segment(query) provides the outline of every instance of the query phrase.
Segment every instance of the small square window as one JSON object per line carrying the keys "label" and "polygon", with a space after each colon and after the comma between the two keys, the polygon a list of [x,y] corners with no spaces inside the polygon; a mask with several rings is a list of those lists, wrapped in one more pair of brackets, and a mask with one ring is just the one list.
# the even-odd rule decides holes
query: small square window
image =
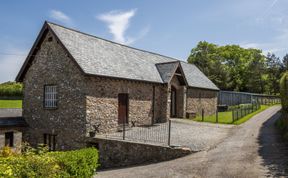
{"label": "small square window", "polygon": [[44,144],[48,146],[49,151],[55,151],[56,149],[56,135],[50,134],[44,134]]}
{"label": "small square window", "polygon": [[6,132],[5,135],[5,146],[13,147],[14,146],[14,142],[13,144],[14,140],[14,136],[13,132]]}
{"label": "small square window", "polygon": [[44,86],[44,108],[57,108],[57,86],[55,85],[48,85]]}

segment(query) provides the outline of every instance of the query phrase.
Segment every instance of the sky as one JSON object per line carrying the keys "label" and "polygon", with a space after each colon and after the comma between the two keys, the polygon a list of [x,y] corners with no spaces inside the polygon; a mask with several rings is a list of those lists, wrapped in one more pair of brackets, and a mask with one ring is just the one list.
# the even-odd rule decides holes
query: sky
{"label": "sky", "polygon": [[85,32],[100,37],[138,48],[177,58],[181,60],[186,60],[192,48],[196,46],[199,41],[206,41],[220,45],[237,44],[246,48],[258,48],[263,50],[263,54],[271,52],[282,58],[288,51],[288,0],[282,0],[203,0],[199,1],[193,0],[144,0],[107,0],[103,1],[97,0],[88,0],[82,1],[78,0],[51,0],[47,1],[31,0],[20,1],[12,0],[7,1],[2,1],[0,5],[0,83],[7,81],[14,81],[16,76],[35,40],[45,20],[59,24]]}

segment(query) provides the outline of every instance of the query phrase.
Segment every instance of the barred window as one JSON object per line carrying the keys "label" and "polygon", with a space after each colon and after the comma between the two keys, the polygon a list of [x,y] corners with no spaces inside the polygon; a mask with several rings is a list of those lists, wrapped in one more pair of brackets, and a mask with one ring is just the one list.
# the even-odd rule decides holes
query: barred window
{"label": "barred window", "polygon": [[53,85],[46,85],[44,88],[44,107],[47,108],[56,108],[57,106],[57,86]]}

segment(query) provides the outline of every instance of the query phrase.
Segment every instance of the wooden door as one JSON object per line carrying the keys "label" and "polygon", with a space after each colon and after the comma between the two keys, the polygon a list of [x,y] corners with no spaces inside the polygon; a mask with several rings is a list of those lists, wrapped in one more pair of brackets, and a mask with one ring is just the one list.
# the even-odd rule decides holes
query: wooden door
{"label": "wooden door", "polygon": [[176,112],[177,114],[176,107],[176,97],[177,99],[176,94],[176,88],[172,87],[171,88],[171,115],[170,113],[171,117],[176,117]]}
{"label": "wooden door", "polygon": [[128,94],[126,93],[122,93],[118,94],[118,124],[128,123],[128,113],[129,101]]}

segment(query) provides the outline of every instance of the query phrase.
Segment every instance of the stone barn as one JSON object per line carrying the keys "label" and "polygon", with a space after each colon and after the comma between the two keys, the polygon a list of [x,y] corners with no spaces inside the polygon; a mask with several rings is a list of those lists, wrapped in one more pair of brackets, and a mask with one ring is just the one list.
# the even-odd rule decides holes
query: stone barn
{"label": "stone barn", "polygon": [[77,149],[86,146],[85,139],[95,129],[101,133],[108,133],[116,131],[123,124],[149,124],[165,122],[170,118],[184,118],[189,113],[198,113],[205,108],[205,114],[212,114],[216,112],[218,88],[195,66],[177,59],[127,46],[87,34],[52,23],[45,22],[33,46],[16,79],[17,82],[24,82],[23,116],[30,127],[24,133],[23,137],[33,145],[40,143],[48,144],[51,150]]}

